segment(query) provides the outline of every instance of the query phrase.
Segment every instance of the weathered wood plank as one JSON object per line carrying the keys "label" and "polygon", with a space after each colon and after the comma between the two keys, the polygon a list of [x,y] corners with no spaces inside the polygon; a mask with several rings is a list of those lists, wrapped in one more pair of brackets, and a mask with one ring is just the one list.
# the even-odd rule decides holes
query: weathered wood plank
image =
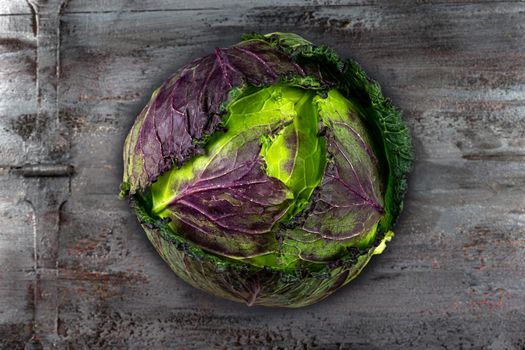
{"label": "weathered wood plank", "polygon": [[[32,286],[34,258],[33,222],[34,218],[30,204],[24,201],[23,183],[19,180],[1,176],[0,181],[0,307],[0,349],[14,349],[23,348],[26,339],[30,338],[32,326]],[[18,189],[13,191],[14,187]]]}
{"label": "weathered wood plank", "polygon": [[0,1],[0,349],[21,349],[32,334],[33,308],[33,293],[34,242],[33,227],[34,218],[31,204],[24,200],[26,192],[23,180],[9,174],[9,167],[23,164],[26,158],[24,151],[26,142],[32,133],[36,116],[35,69],[36,45],[31,14],[26,2],[21,1]]}
{"label": "weathered wood plank", "polygon": [[30,14],[24,16],[6,17],[0,16],[0,140],[0,166],[15,165],[20,165],[25,157],[23,150],[25,141],[30,137],[36,127],[36,93],[35,89],[36,69],[36,41],[32,27],[32,18]]}
{"label": "weathered wood plank", "polygon": [[360,6],[403,7],[412,8],[422,5],[437,5],[444,4],[448,5],[463,4],[484,5],[482,4],[512,3],[517,1],[507,0],[454,0],[426,1],[394,0],[386,2],[382,0],[326,0],[322,1],[312,0],[285,0],[281,1],[275,0],[267,0],[263,2],[255,0],[236,0],[232,1],[214,0],[198,0],[189,2],[185,0],[131,0],[123,1],[101,0],[70,0],[66,12],[68,13],[81,12],[91,13],[108,12],[137,12],[156,11],[160,12],[173,11],[182,11],[191,9],[206,10],[218,10],[228,8],[234,9],[239,8],[292,6],[314,6],[318,8]]}
{"label": "weathered wood plank", "polygon": [[[23,235],[23,216],[16,217],[15,234],[3,233],[1,244],[6,265],[0,265],[0,273],[7,274],[6,281],[14,284],[6,288],[1,295],[9,295],[5,302],[9,304],[5,317],[0,318],[0,346],[11,349],[26,348],[63,349],[57,333],[58,309],[56,280],[58,275],[57,263],[58,249],[59,209],[69,194],[68,187],[70,181],[48,171],[42,178],[27,175],[37,175],[40,164],[64,161],[67,157],[67,145],[64,141],[64,130],[58,123],[57,91],[58,87],[58,19],[60,7],[59,1],[34,1],[26,3],[32,10],[29,15],[14,13],[0,17],[0,23],[3,33],[0,44],[7,49],[1,52],[8,60],[0,66],[6,80],[1,87],[6,89],[0,105],[7,115],[3,119],[5,136],[0,144],[0,151],[2,155],[2,180],[12,186],[1,190],[0,194],[17,193],[17,183],[22,196],[17,203],[1,200],[0,205],[6,204],[10,208],[22,210],[29,208],[30,215],[30,235]],[[11,271],[9,263],[16,264],[20,259],[26,263],[24,270]],[[34,169],[33,174],[19,170],[23,167]],[[11,219],[11,214],[7,211],[0,214]],[[17,233],[23,244],[12,238]],[[16,315],[15,319],[9,317],[12,312]],[[30,109],[31,114],[24,113]]]}

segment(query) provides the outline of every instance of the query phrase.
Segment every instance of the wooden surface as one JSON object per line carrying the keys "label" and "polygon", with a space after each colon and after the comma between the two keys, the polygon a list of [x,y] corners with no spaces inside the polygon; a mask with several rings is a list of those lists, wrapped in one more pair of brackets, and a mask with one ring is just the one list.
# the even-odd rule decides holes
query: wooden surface
{"label": "wooden surface", "polygon": [[[300,349],[525,349],[525,3],[516,1],[442,1],[369,0],[343,1],[105,0],[0,0],[0,349]],[[343,56],[354,56],[402,110],[411,129],[417,156],[404,212],[396,228],[397,235],[385,253],[375,259],[358,279],[322,303],[299,310],[250,308],[211,297],[192,288],[174,276],[151,247],[126,204],[116,199],[122,170],[121,147],[134,118],[156,86],[183,64],[215,48],[234,44],[243,32],[295,31],[314,41],[334,47]]]}

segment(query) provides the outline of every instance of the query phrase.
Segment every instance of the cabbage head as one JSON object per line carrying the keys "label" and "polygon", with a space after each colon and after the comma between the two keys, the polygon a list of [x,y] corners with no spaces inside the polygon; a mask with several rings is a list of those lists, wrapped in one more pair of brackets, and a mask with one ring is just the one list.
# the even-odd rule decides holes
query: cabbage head
{"label": "cabbage head", "polygon": [[120,196],[127,197],[149,239],[162,257],[179,277],[194,286],[215,295],[253,305],[296,307],[308,305],[323,299],[356,277],[375,253],[381,253],[393,235],[392,227],[402,208],[402,199],[407,187],[406,178],[412,158],[409,134],[400,114],[382,94],[378,84],[368,79],[362,69],[352,60],[343,61],[330,49],[314,45],[298,35],[287,33],[246,36],[241,42],[228,48],[221,48],[184,66],[157,89],[134,123],[124,144],[124,176]]}

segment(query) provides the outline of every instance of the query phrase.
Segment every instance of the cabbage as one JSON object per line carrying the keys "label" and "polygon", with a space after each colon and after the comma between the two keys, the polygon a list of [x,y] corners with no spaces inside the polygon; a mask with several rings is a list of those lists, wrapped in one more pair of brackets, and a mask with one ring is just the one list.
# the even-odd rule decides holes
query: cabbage
{"label": "cabbage", "polygon": [[316,46],[295,34],[273,33],[265,35],[251,34],[232,47],[220,49],[185,66],[158,88],[133,125],[124,145],[124,180],[121,186],[121,196],[127,196],[151,242],[177,275],[194,286],[213,294],[252,305],[299,307],[321,300],[357,276],[374,254],[381,253],[393,235],[391,229],[402,208],[402,200],[412,157],[409,133],[398,111],[382,95],[378,84],[370,80],[353,60],[343,61],[330,49]]}

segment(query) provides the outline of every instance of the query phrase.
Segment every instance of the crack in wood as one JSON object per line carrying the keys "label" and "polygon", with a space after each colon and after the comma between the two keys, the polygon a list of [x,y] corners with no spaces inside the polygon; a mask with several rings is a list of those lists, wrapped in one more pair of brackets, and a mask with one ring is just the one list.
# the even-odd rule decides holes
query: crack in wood
{"label": "crack in wood", "polygon": [[11,173],[25,177],[67,177],[73,175],[74,169],[72,165],[64,164],[36,164],[34,165],[28,165],[13,167],[10,168]]}

